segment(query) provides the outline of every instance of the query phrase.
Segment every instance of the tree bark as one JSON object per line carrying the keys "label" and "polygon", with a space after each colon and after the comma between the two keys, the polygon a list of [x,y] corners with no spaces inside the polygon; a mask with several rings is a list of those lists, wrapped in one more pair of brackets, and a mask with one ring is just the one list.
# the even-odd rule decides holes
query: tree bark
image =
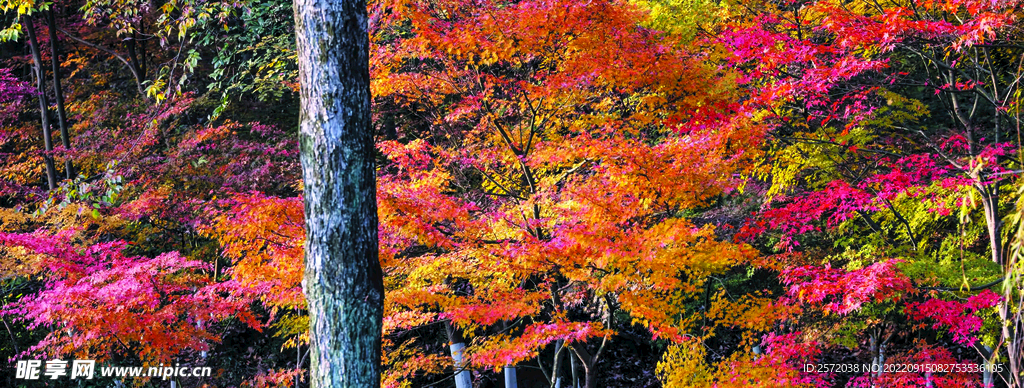
{"label": "tree bark", "polygon": [[518,388],[516,366],[512,365],[508,365],[504,367],[504,378],[505,388]]}
{"label": "tree bark", "polygon": [[52,190],[56,188],[56,174],[52,155],[53,147],[48,108],[48,100],[46,94],[44,74],[42,68],[42,60],[33,24],[32,17],[27,15],[21,15],[21,23],[27,32],[29,45],[34,66],[40,108],[41,122],[43,134],[45,154],[44,159],[48,189]]}
{"label": "tree bark", "polygon": [[572,388],[579,388],[579,382],[578,369],[576,359],[571,353],[569,357],[570,361],[572,379],[572,383],[571,381]]}
{"label": "tree bark", "polygon": [[610,337],[606,335],[602,340],[600,346],[596,352],[592,354],[587,350],[587,344],[584,342],[573,343],[570,347],[573,353],[578,359],[582,365],[584,373],[583,380],[583,388],[596,388],[596,377],[597,373],[596,366],[600,358],[601,354]]}
{"label": "tree bark", "polygon": [[976,178],[978,189],[980,193],[986,224],[986,229],[989,239],[991,260],[998,265],[1003,265],[1004,260],[1003,256],[1001,231],[1002,221],[999,215],[999,194],[998,183],[986,184],[982,181],[983,177]]}
{"label": "tree bark", "polygon": [[456,327],[450,322],[446,322],[445,326],[447,335],[449,340],[449,344],[454,366],[454,375],[456,388],[472,388],[472,376],[470,371],[466,369],[466,365],[464,353],[466,347],[464,338]]}
{"label": "tree bark", "polygon": [[136,38],[137,34],[133,31],[132,36],[125,40],[126,49],[128,54],[127,57],[129,61],[129,65],[131,66],[133,73],[138,74],[141,78],[145,79],[145,72],[142,65],[139,57],[136,52],[136,44],[137,40]]}
{"label": "tree bark", "polygon": [[994,364],[992,362],[994,353],[992,347],[985,345],[981,345],[981,354],[983,358],[983,362],[984,368],[982,372],[982,388],[993,388],[995,380],[992,372]]}
{"label": "tree bark", "polygon": [[379,387],[380,380],[383,280],[378,255],[376,194],[373,158],[374,147],[370,111],[369,50],[366,0],[294,0],[301,103],[299,132],[300,156],[303,171],[305,212],[307,233],[303,286],[310,314],[310,387]]}
{"label": "tree bark", "polygon": [[[46,14],[50,44],[53,86],[55,93],[55,97],[56,109],[61,136],[62,146],[67,150],[71,149],[62,87],[61,87],[58,55],[59,51],[54,12],[52,8]],[[71,180],[74,174],[72,161],[69,156],[65,161],[65,177]]]}
{"label": "tree bark", "polygon": [[561,388],[561,376],[562,362],[565,346],[565,340],[556,340],[555,349],[550,385],[551,388]]}

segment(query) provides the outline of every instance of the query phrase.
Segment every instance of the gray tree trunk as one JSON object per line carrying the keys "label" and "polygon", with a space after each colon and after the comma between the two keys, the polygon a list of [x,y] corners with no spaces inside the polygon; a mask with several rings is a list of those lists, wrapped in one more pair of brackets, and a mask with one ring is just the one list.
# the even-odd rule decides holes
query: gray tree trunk
{"label": "gray tree trunk", "polygon": [[1001,231],[1002,221],[999,212],[998,206],[999,200],[999,193],[998,184],[985,185],[979,176],[977,184],[981,193],[981,200],[986,222],[986,228],[989,238],[991,259],[995,264],[1003,265],[1004,260],[1003,256]]}
{"label": "gray tree trunk", "polygon": [[504,367],[504,378],[505,388],[518,388],[517,379],[517,375],[516,366],[512,365],[508,365]]}
{"label": "gray tree trunk", "polygon": [[562,361],[565,350],[565,344],[564,340],[557,340],[555,346],[555,351],[552,370],[550,385],[551,388],[561,388],[561,378]]}
{"label": "gray tree trunk", "polygon": [[449,345],[453,361],[455,382],[456,388],[472,388],[472,378],[471,371],[465,368],[467,367],[464,352],[466,347],[465,340],[458,329],[451,322],[446,322],[445,326],[447,335],[449,339]]}
{"label": "gray tree trunk", "polygon": [[580,380],[578,374],[578,370],[576,358],[572,353],[569,357],[570,361],[572,382],[572,388],[580,388]]}
{"label": "gray tree trunk", "polygon": [[993,375],[992,370],[993,349],[989,346],[985,345],[981,345],[981,353],[983,357],[983,361],[984,369],[982,372],[982,388],[993,388],[995,380]]}
{"label": "gray tree trunk", "polygon": [[383,287],[382,273],[378,257],[377,220],[375,194],[374,147],[370,110],[369,45],[366,0],[294,0],[301,104],[299,132],[300,156],[303,172],[306,229],[305,272],[303,284],[310,316],[310,384],[311,388],[380,387]]}

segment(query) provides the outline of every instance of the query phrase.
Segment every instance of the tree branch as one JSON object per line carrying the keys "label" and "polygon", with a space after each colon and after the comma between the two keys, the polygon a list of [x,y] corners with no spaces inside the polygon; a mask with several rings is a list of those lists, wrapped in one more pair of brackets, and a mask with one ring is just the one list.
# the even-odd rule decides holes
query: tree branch
{"label": "tree branch", "polygon": [[140,75],[127,59],[112,50],[96,44],[92,43],[68,33],[66,30],[58,28],[59,31],[68,38],[74,41],[82,44],[86,46],[103,52],[112,55],[123,63],[127,67],[134,77],[139,94],[144,96],[145,94],[141,85],[142,81]]}
{"label": "tree branch", "polygon": [[[982,285],[974,286],[970,287],[967,291],[978,291],[986,289],[1000,283],[1004,281],[1005,277],[1002,277],[993,281]],[[924,290],[932,290],[949,292],[958,291],[962,291],[962,288],[938,287],[916,287]]]}

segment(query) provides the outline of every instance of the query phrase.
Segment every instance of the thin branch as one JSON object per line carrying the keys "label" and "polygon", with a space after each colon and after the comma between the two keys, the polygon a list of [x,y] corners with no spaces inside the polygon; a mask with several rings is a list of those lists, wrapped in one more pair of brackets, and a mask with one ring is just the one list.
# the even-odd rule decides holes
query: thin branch
{"label": "thin branch", "polygon": [[[978,291],[986,289],[998,284],[1004,281],[1005,277],[1002,277],[991,282],[981,285],[976,286],[972,286],[966,290],[968,291]],[[944,291],[947,292],[963,291],[963,288],[939,287],[918,287],[919,289],[928,290]]]}
{"label": "thin branch", "polygon": [[14,346],[15,354],[20,354],[20,351],[17,345],[17,341],[16,341],[12,331],[7,323],[5,318],[0,317],[0,320],[2,320],[10,336],[12,345]]}
{"label": "thin branch", "polygon": [[58,28],[61,33],[70,39],[91,48],[104,52],[113,56],[122,62],[131,72],[136,82],[138,92],[142,95],[145,95],[142,88],[140,75],[129,62],[127,59],[112,50],[90,42],[75,36],[69,33],[64,29]]}

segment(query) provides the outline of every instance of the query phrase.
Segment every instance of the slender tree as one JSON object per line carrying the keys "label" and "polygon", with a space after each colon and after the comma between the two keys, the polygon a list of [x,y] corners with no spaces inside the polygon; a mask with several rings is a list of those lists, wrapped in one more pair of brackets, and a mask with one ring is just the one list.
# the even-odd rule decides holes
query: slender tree
{"label": "slender tree", "polygon": [[[52,77],[53,82],[57,116],[61,135],[62,146],[67,150],[71,149],[63,95],[63,90],[61,86],[60,75],[59,53],[58,40],[56,34],[56,25],[54,13],[55,11],[51,8],[46,14],[51,53]],[[65,177],[70,180],[74,174],[72,160],[69,158],[65,160]]]}
{"label": "slender tree", "polygon": [[369,49],[366,0],[294,0],[301,100],[299,142],[304,185],[304,203],[307,233],[303,289],[307,298],[310,317],[311,387],[376,387],[380,385],[381,336],[383,308],[383,278],[378,256],[376,193],[370,108]]}
{"label": "slender tree", "polygon": [[56,175],[53,158],[51,154],[53,147],[48,108],[48,102],[45,89],[45,81],[41,55],[33,24],[32,16],[26,15],[20,15],[22,22],[27,32],[29,45],[33,62],[34,73],[37,83],[38,96],[40,107],[41,122],[43,134],[45,152],[44,159],[48,189],[53,190],[56,186]]}

